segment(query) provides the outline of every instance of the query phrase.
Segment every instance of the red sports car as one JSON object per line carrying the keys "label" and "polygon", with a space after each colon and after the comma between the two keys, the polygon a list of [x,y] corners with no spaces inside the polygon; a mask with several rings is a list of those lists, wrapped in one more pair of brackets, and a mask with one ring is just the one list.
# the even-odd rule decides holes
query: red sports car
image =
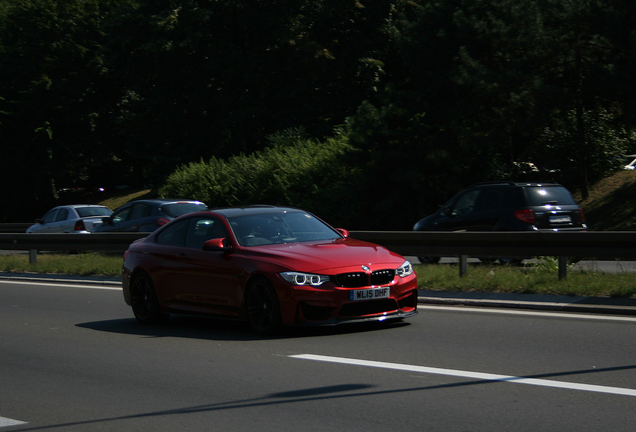
{"label": "red sports car", "polygon": [[131,244],[125,255],[122,271],[122,282],[125,301],[131,306],[138,321],[149,324],[160,321],[172,313],[206,314],[246,320],[257,333],[270,333],[281,325],[331,325],[349,322],[378,321],[407,318],[417,313],[417,281],[411,262],[381,246],[350,238],[347,231],[333,228],[312,214],[296,208],[260,206],[201,211],[179,217],[148,236]]}

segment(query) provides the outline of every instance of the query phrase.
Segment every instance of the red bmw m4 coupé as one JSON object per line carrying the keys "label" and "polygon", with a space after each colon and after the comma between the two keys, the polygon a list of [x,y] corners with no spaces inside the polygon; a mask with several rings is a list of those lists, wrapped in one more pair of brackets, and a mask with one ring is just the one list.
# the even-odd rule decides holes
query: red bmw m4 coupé
{"label": "red bmw m4 coup\u00e9", "polygon": [[170,314],[202,314],[246,320],[257,333],[270,333],[282,325],[334,325],[348,322],[400,320],[417,314],[417,281],[411,262],[381,246],[351,238],[346,230],[333,228],[315,216],[303,210],[286,207],[254,206],[248,207],[218,209],[187,214],[172,221],[145,238],[132,243],[126,252],[122,272],[123,295],[138,321],[145,323],[160,322]]}

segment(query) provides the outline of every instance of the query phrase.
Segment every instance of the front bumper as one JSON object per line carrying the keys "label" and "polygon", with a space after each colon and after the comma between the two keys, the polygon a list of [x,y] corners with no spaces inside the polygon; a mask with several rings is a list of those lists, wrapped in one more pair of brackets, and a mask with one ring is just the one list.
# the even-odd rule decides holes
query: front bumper
{"label": "front bumper", "polygon": [[406,280],[402,280],[398,283],[390,285],[391,292],[389,297],[365,300],[350,300],[350,294],[353,289],[337,289],[330,291],[309,288],[293,289],[281,289],[278,294],[281,307],[281,317],[284,324],[304,326],[332,326],[346,323],[397,320],[405,319],[417,314],[418,296],[417,280],[415,274]]}
{"label": "front bumper", "polygon": [[398,310],[398,311],[387,313],[380,315],[361,317],[341,318],[343,317],[333,317],[324,321],[300,321],[295,323],[296,326],[309,327],[319,327],[324,326],[326,327],[347,324],[366,323],[373,322],[387,322],[396,321],[412,317],[418,314],[418,310],[414,310],[406,312]]}

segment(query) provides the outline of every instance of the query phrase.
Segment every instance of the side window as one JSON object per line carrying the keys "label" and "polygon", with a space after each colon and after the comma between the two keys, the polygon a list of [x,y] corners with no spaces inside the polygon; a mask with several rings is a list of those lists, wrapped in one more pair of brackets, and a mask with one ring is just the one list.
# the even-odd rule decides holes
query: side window
{"label": "side window", "polygon": [[56,215],[55,221],[62,221],[67,219],[68,217],[69,212],[68,208],[62,208],[58,210],[57,217]]}
{"label": "side window", "polygon": [[191,218],[186,240],[185,246],[188,247],[201,249],[205,241],[215,238],[227,238],[227,231],[220,220],[211,218]]}
{"label": "side window", "polygon": [[128,219],[128,215],[130,212],[132,207],[128,205],[128,207],[122,209],[114,213],[113,212],[112,219],[113,223],[118,223],[124,221]]}
{"label": "side window", "polygon": [[475,211],[476,207],[476,203],[479,196],[481,190],[478,189],[469,191],[461,195],[457,200],[453,208],[452,212],[452,216],[457,216],[466,215]]}
{"label": "side window", "polygon": [[44,217],[41,219],[42,223],[48,223],[54,221],[56,217],[58,210],[59,209],[53,209],[46,213]]}
{"label": "side window", "polygon": [[505,192],[503,189],[496,187],[498,188],[492,188],[484,189],[482,193],[480,198],[479,209],[481,211],[494,211],[501,210],[501,208],[505,206]]}
{"label": "side window", "polygon": [[157,235],[156,242],[157,244],[173,246],[184,246],[186,238],[186,234],[188,230],[188,225],[190,220],[184,220],[177,223],[171,225],[162,231]]}
{"label": "side window", "polygon": [[152,210],[150,205],[144,203],[140,203],[133,206],[132,210],[128,219],[131,220],[139,219],[151,216]]}

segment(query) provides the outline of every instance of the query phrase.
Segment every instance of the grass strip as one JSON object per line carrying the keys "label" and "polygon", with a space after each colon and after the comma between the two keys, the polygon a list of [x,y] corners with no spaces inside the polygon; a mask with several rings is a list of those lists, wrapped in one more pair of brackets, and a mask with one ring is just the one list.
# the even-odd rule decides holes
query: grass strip
{"label": "grass strip", "polygon": [[418,279],[419,289],[446,291],[487,292],[584,296],[630,297],[636,294],[635,273],[608,273],[597,271],[591,271],[569,270],[566,280],[558,281],[558,269],[534,265],[516,266],[471,264],[466,275],[460,278],[457,265],[418,265],[414,266]]}
{"label": "grass strip", "polygon": [[111,255],[92,252],[94,253],[62,254],[38,254],[36,264],[29,263],[29,255],[23,254],[0,255],[0,271],[5,272],[30,273],[55,274],[67,274],[87,276],[120,276],[123,260],[123,256],[117,255]]}
{"label": "grass strip", "polygon": [[[470,265],[466,276],[460,277],[457,265],[414,265],[418,280],[419,289],[447,291],[489,292],[586,296],[629,297],[636,295],[635,273],[609,273],[594,271],[568,270],[567,280],[559,281],[557,266],[545,262],[538,264],[528,264],[523,266],[489,265],[480,264]],[[123,256],[92,252],[75,254],[38,254],[36,264],[30,264],[28,255],[22,254],[0,255],[0,272],[56,274],[67,274],[87,276],[120,276]]]}

